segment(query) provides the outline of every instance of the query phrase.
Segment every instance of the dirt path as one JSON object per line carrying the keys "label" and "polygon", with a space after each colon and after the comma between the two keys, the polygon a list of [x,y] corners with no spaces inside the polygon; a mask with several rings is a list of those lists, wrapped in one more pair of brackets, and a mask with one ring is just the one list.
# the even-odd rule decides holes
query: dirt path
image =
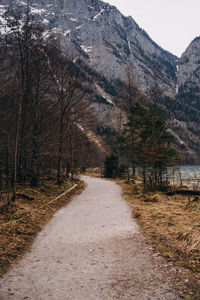
{"label": "dirt path", "polygon": [[138,230],[137,224],[132,220],[129,208],[122,200],[120,187],[111,182],[100,179],[84,177],[88,185],[84,192],[67,206],[56,213],[53,219],[38,236],[32,248],[16,266],[0,280],[0,299],[4,300],[32,299],[37,300],[42,299],[63,300],[67,299],[74,300],[139,299],[179,299],[170,289],[166,282],[166,278],[161,274],[159,264],[151,249],[146,245]]}

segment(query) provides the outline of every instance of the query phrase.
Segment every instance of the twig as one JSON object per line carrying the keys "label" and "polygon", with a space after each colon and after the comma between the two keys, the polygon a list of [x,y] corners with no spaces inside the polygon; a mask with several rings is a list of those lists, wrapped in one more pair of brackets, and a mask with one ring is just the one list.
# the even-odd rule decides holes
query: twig
{"label": "twig", "polygon": [[190,205],[191,202],[190,197],[189,195],[188,197],[188,202],[185,208],[185,210],[187,210],[189,205]]}
{"label": "twig", "polygon": [[39,207],[42,208],[49,205],[50,204],[54,202],[67,194],[73,190],[77,187],[77,184],[74,184],[70,189],[61,194],[55,198],[53,199],[49,202],[48,203],[41,206]]}
{"label": "twig", "polygon": [[[71,188],[66,191],[50,201],[51,202],[46,203],[46,204],[39,207],[40,209],[45,207],[54,202],[60,198],[64,196],[73,190],[77,187],[77,184],[74,184]],[[17,222],[22,220],[24,218],[28,216],[26,215],[16,220],[12,220],[8,222],[4,223],[2,223],[1,222],[0,227],[3,225],[6,225],[14,223],[18,223]]]}

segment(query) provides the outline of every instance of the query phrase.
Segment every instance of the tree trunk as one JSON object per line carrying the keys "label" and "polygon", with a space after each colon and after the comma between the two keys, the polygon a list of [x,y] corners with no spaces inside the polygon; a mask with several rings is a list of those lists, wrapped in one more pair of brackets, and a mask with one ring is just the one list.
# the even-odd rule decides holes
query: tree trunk
{"label": "tree trunk", "polygon": [[66,178],[69,180],[70,166],[69,160],[68,162],[67,160],[66,171]]}
{"label": "tree trunk", "polygon": [[133,162],[132,169],[133,176],[135,176],[135,164]]}
{"label": "tree trunk", "polygon": [[71,165],[70,163],[71,167],[71,179],[73,182],[75,170],[74,165],[74,148],[75,132],[75,125],[72,130],[71,143]]}
{"label": "tree trunk", "polygon": [[18,110],[17,129],[16,130],[15,144],[14,155],[13,172],[12,189],[12,201],[15,201],[16,197],[16,190],[17,172],[17,167],[18,155],[18,151],[20,135],[20,129],[22,113],[22,106],[23,92],[21,96],[20,94]]}
{"label": "tree trunk", "polygon": [[8,137],[8,143],[7,148],[6,163],[5,170],[6,182],[7,198],[7,205],[9,208],[10,204],[10,194],[9,196],[10,190],[10,182],[9,177],[10,173],[9,162],[9,148],[10,150],[9,135]]}
{"label": "tree trunk", "polygon": [[146,188],[146,167],[144,162],[143,167],[143,181],[144,191]]}
{"label": "tree trunk", "polygon": [[[38,184],[38,172],[37,168],[38,150],[38,145],[37,141],[38,135],[38,129],[37,122],[36,122],[34,127],[33,134],[32,146],[33,148],[31,164],[31,178],[30,182],[31,186],[36,187]],[[37,121],[37,116],[36,119]]]}
{"label": "tree trunk", "polygon": [[129,168],[128,166],[128,170],[127,179],[129,183],[130,180],[130,173]]}
{"label": "tree trunk", "polygon": [[60,127],[59,142],[59,146],[58,159],[57,176],[57,183],[59,186],[62,182],[62,178],[61,174],[62,170],[62,156],[63,140],[63,117],[65,116],[61,115],[60,123]]}

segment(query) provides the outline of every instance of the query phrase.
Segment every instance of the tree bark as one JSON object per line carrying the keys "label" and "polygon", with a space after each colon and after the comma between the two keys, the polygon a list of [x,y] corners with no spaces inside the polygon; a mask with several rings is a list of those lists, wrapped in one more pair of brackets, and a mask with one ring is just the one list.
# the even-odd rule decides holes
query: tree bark
{"label": "tree bark", "polygon": [[13,169],[13,173],[12,190],[12,201],[15,201],[16,199],[16,190],[17,172],[17,167],[18,155],[18,151],[20,135],[20,129],[22,113],[22,105],[23,93],[22,93],[19,98],[18,115],[17,125],[15,141],[14,158]]}
{"label": "tree bark", "polygon": [[33,134],[32,146],[33,148],[31,166],[31,180],[30,182],[31,186],[36,187],[38,184],[38,172],[37,168],[38,150],[38,145],[37,141],[38,137],[38,129],[37,122],[36,122],[34,127]]}
{"label": "tree bark", "polygon": [[60,122],[59,143],[58,161],[57,174],[57,183],[59,186],[62,182],[62,178],[61,174],[62,170],[62,156],[63,140],[63,128],[64,130],[63,124],[63,120],[64,116],[65,115],[61,114]]}

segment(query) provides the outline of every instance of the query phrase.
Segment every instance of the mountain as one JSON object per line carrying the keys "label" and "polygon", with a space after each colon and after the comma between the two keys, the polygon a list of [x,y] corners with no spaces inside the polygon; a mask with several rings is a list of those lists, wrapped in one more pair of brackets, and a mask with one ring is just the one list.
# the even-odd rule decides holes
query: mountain
{"label": "mountain", "polygon": [[[73,53],[78,54],[88,62],[93,67],[98,71],[109,77],[122,80],[126,79],[125,68],[129,64],[133,69],[135,74],[136,82],[143,91],[148,90],[156,77],[158,81],[164,88],[166,94],[171,96],[175,95],[176,81],[176,65],[177,57],[164,50],[155,43],[151,39],[145,31],[141,29],[131,17],[124,17],[115,7],[101,1],[97,0],[30,0],[30,11],[44,27],[46,32],[46,38],[51,31],[57,34],[61,34],[63,46],[69,51],[69,47]],[[6,7],[12,9],[24,9],[26,0],[3,0],[0,12]]]}
{"label": "mountain", "polygon": [[[163,49],[152,40],[145,31],[141,29],[131,17],[125,17],[113,6],[98,0],[29,0],[30,10],[36,19],[44,28],[44,38],[50,42],[52,33],[55,37],[60,39],[63,49],[74,57],[78,57],[88,65],[86,72],[93,77],[93,81],[91,109],[96,115],[97,125],[97,132],[119,131],[119,118],[124,118],[125,113],[117,106],[121,85],[127,78],[127,66],[131,68],[135,83],[144,95],[148,95],[150,88],[156,83],[163,89],[164,96],[160,101],[160,105],[165,112],[170,122],[171,130],[177,141],[177,145],[184,155],[197,161],[199,157],[200,142],[199,137],[200,130],[199,125],[200,120],[199,103],[200,92],[199,87],[200,38],[195,39],[184,53],[180,59]],[[0,31],[5,33],[5,14],[7,10],[15,10],[25,13],[27,6],[27,0],[0,0]]]}
{"label": "mountain", "polygon": [[[200,95],[200,37],[196,37],[191,43],[181,57],[179,61],[178,68],[178,87],[179,91],[189,92],[189,91],[197,96]],[[199,103],[194,103],[195,99],[191,99],[191,104],[196,106],[196,104],[198,108],[200,108]]]}
{"label": "mountain", "polygon": [[175,112],[176,124],[176,132],[178,132],[179,136],[184,136],[186,146],[189,147],[188,153],[194,157],[196,152],[199,157],[200,141],[200,77],[200,37],[196,37],[191,43],[181,57],[178,64],[177,81],[177,88],[176,101],[179,106]]}

